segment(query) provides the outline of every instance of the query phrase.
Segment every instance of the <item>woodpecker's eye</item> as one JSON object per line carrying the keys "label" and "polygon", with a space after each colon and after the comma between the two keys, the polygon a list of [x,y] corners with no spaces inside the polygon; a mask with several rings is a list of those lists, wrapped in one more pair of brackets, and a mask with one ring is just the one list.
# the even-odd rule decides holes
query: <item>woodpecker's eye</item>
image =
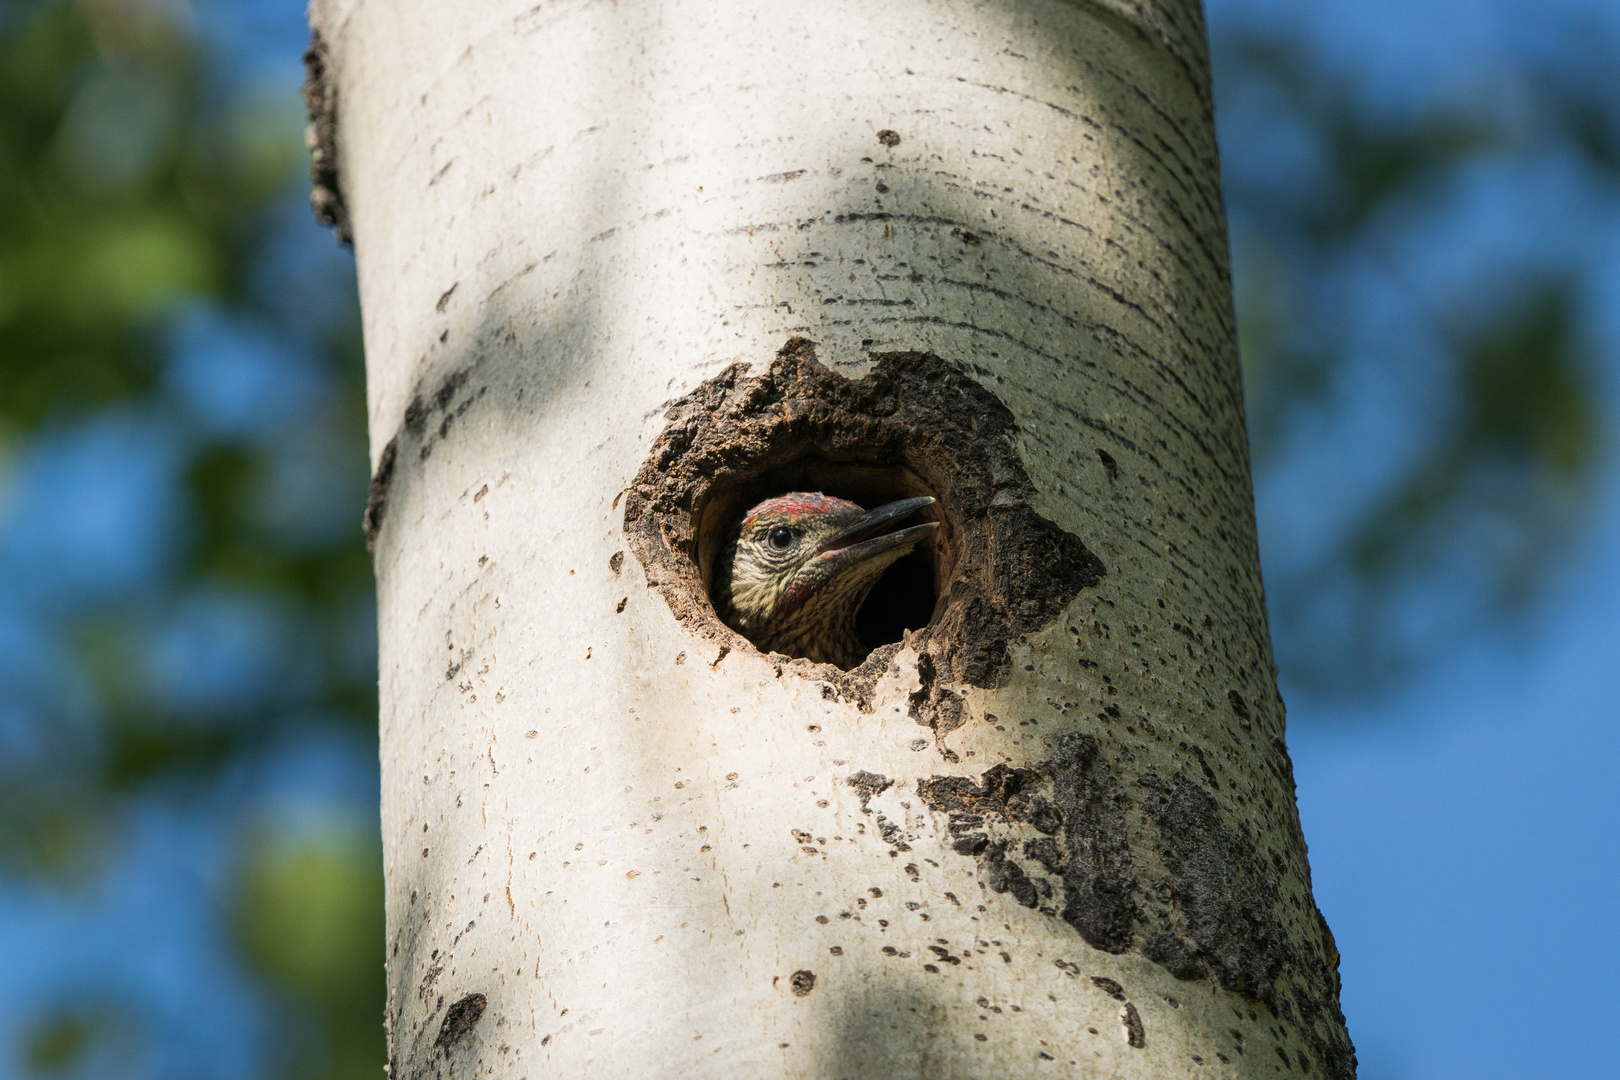
{"label": "woodpecker's eye", "polygon": [[778,551],[786,551],[792,546],[794,539],[792,531],[785,527],[777,527],[770,532],[767,537],[767,542],[772,549]]}

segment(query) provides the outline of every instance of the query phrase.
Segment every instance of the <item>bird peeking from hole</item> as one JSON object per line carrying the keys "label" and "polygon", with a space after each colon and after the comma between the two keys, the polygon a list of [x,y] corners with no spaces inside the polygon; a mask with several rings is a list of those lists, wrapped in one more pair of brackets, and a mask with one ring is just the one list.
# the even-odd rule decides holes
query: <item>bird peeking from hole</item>
{"label": "bird peeking from hole", "polygon": [[930,497],[904,499],[867,510],[852,502],[818,493],[798,492],[767,499],[748,511],[729,537],[716,566],[714,600],[722,619],[764,651],[775,651],[849,669],[859,663],[867,653],[856,632],[856,615],[883,571],[939,529],[934,521],[898,528],[911,515],[937,501]]}

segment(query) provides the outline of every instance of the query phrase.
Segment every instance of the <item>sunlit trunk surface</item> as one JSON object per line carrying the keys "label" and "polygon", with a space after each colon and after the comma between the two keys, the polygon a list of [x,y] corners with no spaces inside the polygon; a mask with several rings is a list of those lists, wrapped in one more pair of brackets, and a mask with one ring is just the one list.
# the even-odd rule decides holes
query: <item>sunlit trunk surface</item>
{"label": "sunlit trunk surface", "polygon": [[[316,0],[319,206],[353,235],[365,321],[379,614],[391,1076],[900,1078],[1353,1076],[1331,938],[1313,903],[1274,676],[1258,563],[1202,13],[1188,1],[488,0],[461,4]],[[703,586],[718,514],[777,474],[807,485],[939,496],[942,518],[918,625],[850,673],[760,651],[715,621]],[[848,392],[850,415],[819,416],[815,404]],[[748,432],[799,438],[771,449]]]}

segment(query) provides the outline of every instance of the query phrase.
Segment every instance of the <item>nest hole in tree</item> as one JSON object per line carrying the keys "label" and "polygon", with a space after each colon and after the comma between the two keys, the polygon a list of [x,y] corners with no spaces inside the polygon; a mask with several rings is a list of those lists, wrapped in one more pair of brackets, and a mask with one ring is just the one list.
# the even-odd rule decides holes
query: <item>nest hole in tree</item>
{"label": "nest hole in tree", "polygon": [[891,566],[865,604],[858,632],[871,653],[853,675],[876,678],[906,631],[930,670],[943,680],[987,687],[1001,685],[1010,673],[1010,643],[1056,617],[1079,591],[1100,581],[1105,569],[1079,538],[1034,512],[1035,489],[1017,452],[1016,425],[1009,409],[960,365],[925,352],[869,355],[869,373],[854,380],[819,363],[813,342],[793,338],[758,375],[736,362],[673,402],[665,410],[667,424],[626,492],[624,525],[630,548],[679,621],[730,650],[747,640],[721,623],[711,599],[716,559],[744,512],[765,498],[796,491],[820,491],[870,508],[899,499],[927,494],[938,500],[915,516],[942,526],[911,555]]}
{"label": "nest hole in tree", "polygon": [[745,513],[764,499],[795,492],[816,492],[851,501],[866,509],[899,500],[927,495],[937,500],[905,519],[904,526],[936,521],[941,528],[884,571],[859,610],[856,631],[867,654],[881,646],[902,641],[905,632],[929,626],[944,608],[940,598],[947,596],[954,568],[953,530],[950,515],[933,487],[909,468],[866,461],[840,461],[810,453],[780,466],[766,467],[753,474],[728,474],[715,479],[697,516],[697,561],[706,596],[714,598],[716,560]]}

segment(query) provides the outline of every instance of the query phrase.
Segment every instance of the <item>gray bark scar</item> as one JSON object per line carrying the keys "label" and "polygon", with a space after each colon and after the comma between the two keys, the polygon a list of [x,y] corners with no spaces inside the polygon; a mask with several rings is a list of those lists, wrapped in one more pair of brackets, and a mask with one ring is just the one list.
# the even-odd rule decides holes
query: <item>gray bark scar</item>
{"label": "gray bark scar", "polygon": [[[1284,1021],[1299,1019],[1300,1034],[1332,1078],[1354,1077],[1354,1057],[1339,1016],[1329,1016],[1318,1004],[1325,996],[1306,992],[1300,981],[1329,980],[1336,988],[1336,956],[1324,957],[1289,935],[1279,918],[1276,875],[1245,825],[1229,826],[1214,795],[1183,773],[1167,778],[1150,771],[1135,780],[1136,798],[1103,754],[1097,737],[1083,731],[1057,736],[1053,757],[1030,767],[995,766],[974,778],[941,774],[917,781],[916,792],[930,809],[947,815],[950,846],[960,855],[977,859],[988,889],[1072,926],[1089,946],[1110,953],[1136,952],[1183,980],[1200,979],[1269,1007]],[[1132,858],[1132,828],[1127,814],[1135,805],[1148,824],[1138,842],[1150,847],[1165,876],[1141,876]],[[1133,1046],[1142,1046],[1141,1019],[1122,1016]],[[1109,978],[1092,978],[1098,987],[1124,1001],[1122,988]]]}

